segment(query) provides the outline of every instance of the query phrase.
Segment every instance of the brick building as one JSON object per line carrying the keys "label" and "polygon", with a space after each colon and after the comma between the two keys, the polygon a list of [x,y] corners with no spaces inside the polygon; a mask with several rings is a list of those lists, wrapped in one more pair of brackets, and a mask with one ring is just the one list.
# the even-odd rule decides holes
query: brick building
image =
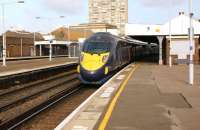
{"label": "brick building", "polygon": [[[88,32],[89,35],[88,36],[92,35],[91,34],[91,33],[104,32],[109,32],[115,35],[119,34],[118,33],[117,30],[117,26],[111,25],[112,24],[100,23],[84,23],[86,24],[73,25],[75,26],[70,26],[71,29],[78,30],[82,30]],[[83,33],[84,35],[84,32]]]}
{"label": "brick building", "polygon": [[[50,45],[51,43],[52,49],[52,54],[53,56],[62,55],[69,55],[70,51],[70,47],[75,45],[75,43],[77,44],[76,47],[78,50],[79,46],[79,39],[83,38],[84,39],[92,35],[92,32],[90,30],[86,30],[82,28],[72,28],[70,25],[70,28],[64,27],[57,28],[57,29],[53,31],[49,34],[44,35],[43,34],[44,40],[37,41],[35,42],[36,54],[38,56],[47,56],[49,55],[49,51]],[[50,44],[49,38],[46,37],[51,37],[51,42]]]}
{"label": "brick building", "polygon": [[69,30],[67,27],[61,27],[51,32],[52,35],[54,35],[56,40],[62,40],[69,41],[78,42],[79,38],[87,38],[93,34],[93,32],[89,29],[81,28],[74,26],[70,26]]}
{"label": "brick building", "polygon": [[[35,52],[34,43],[34,33],[32,33],[24,31],[16,31],[18,32],[7,31],[6,34],[6,49],[7,57],[19,57],[34,56],[34,50]],[[2,57],[2,51],[3,45],[2,36],[0,36],[0,57]],[[39,40],[43,39],[41,35],[39,33],[35,33],[35,40]]]}

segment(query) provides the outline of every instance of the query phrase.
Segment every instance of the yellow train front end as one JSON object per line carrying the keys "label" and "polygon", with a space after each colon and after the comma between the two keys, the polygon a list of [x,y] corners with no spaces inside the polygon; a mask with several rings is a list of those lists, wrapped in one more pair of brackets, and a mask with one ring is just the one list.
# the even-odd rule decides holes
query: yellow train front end
{"label": "yellow train front end", "polygon": [[80,79],[82,83],[87,84],[102,84],[106,81],[108,77],[107,76],[109,72],[109,70],[107,66],[107,62],[109,58],[109,52],[104,53],[94,54],[87,52],[82,52],[81,55],[80,59],[80,63],[77,69],[77,70],[79,74],[79,79]]}

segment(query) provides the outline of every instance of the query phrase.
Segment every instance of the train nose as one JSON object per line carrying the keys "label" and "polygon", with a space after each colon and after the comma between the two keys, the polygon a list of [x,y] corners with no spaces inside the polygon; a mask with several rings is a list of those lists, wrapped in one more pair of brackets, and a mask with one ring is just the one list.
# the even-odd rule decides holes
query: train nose
{"label": "train nose", "polygon": [[85,69],[81,67],[80,70],[80,74],[84,80],[88,81],[93,82],[101,80],[104,76],[104,72],[103,69],[95,70],[97,71],[91,71],[85,70]]}

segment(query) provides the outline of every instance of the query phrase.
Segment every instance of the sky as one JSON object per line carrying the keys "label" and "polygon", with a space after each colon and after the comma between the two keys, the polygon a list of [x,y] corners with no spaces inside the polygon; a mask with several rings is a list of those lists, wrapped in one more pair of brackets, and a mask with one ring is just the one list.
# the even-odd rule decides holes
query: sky
{"label": "sky", "polygon": [[[6,29],[23,29],[28,31],[32,31],[48,32],[60,26],[64,26],[77,24],[82,23],[88,23],[88,0],[23,0],[26,2],[23,4],[16,3],[18,0],[0,0],[0,6],[4,3],[5,7],[5,17]],[[189,0],[129,0],[129,23],[155,24],[163,24],[171,18],[177,17],[179,11],[184,11],[188,15],[188,8]],[[200,7],[199,9],[200,1],[198,0],[192,0],[193,6],[194,16],[196,19],[200,19]],[[2,5],[0,8],[0,30],[2,33]],[[60,16],[65,16],[64,18],[60,18]],[[36,19],[36,17],[40,17],[40,19]]]}

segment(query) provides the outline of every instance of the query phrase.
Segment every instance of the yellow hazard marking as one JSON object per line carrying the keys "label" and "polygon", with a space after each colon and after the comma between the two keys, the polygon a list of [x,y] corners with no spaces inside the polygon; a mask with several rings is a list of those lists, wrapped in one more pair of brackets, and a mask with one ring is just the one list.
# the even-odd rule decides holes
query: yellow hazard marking
{"label": "yellow hazard marking", "polygon": [[118,91],[113,99],[110,104],[108,108],[108,110],[105,115],[102,121],[99,126],[98,130],[103,130],[105,129],[110,118],[112,114],[114,108],[118,99],[125,88],[125,87],[127,84],[133,73],[137,68],[139,66],[134,67],[133,69],[129,74],[120,87]]}

